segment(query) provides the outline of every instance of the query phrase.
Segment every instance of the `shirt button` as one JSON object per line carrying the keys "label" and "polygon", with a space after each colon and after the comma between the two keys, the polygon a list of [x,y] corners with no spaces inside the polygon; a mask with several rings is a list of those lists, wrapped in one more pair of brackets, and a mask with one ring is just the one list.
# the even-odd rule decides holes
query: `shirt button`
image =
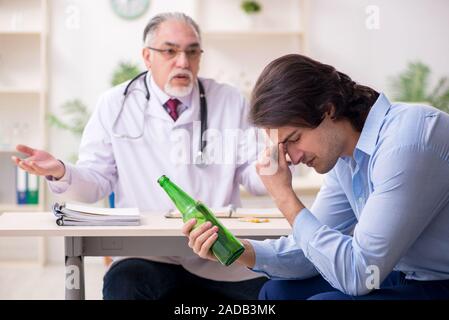
{"label": "shirt button", "polygon": [[364,199],[361,197],[359,197],[358,201],[361,203],[363,203]]}

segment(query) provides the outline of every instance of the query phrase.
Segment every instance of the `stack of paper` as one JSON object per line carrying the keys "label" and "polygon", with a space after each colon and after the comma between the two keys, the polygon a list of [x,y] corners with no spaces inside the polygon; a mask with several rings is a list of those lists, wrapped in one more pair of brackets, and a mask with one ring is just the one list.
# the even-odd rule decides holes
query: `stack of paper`
{"label": "stack of paper", "polygon": [[60,226],[66,225],[67,226],[135,226],[140,224],[140,214],[138,208],[101,208],[65,203],[61,204],[55,203],[53,206],[53,212],[57,218],[56,223]]}
{"label": "stack of paper", "polygon": [[[271,218],[282,218],[284,217],[280,211],[276,208],[234,208],[232,205],[227,207],[212,208],[210,209],[214,214],[215,216],[221,218],[243,218],[248,217]],[[169,210],[165,215],[165,217],[170,218],[179,218],[182,216],[178,210]]]}

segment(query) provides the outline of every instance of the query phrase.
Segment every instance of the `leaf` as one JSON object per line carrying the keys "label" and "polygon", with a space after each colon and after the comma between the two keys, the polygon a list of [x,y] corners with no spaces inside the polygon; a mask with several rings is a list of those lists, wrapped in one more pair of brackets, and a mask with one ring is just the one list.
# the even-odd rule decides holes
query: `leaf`
{"label": "leaf", "polygon": [[256,1],[242,1],[241,6],[242,9],[245,13],[249,14],[253,14],[261,11],[262,8],[260,4]]}
{"label": "leaf", "polygon": [[50,126],[53,126],[63,130],[66,130],[77,136],[81,136],[85,126],[90,118],[90,114],[86,106],[79,99],[75,99],[67,102],[61,107],[63,109],[64,119],[58,117],[54,114],[51,113],[47,115],[47,120]]}
{"label": "leaf", "polygon": [[431,72],[430,68],[422,62],[417,61],[408,64],[406,70],[400,73],[397,77],[390,79],[390,84],[393,94],[393,99],[406,102],[429,102],[435,107],[443,111],[449,112],[449,87],[448,78],[444,77],[440,79],[435,87],[431,90],[429,87],[429,80]]}
{"label": "leaf", "polygon": [[120,62],[118,66],[113,73],[111,81],[111,86],[115,86],[131,79],[138,75],[140,72],[138,65],[130,62]]}
{"label": "leaf", "polygon": [[432,92],[429,98],[429,100],[432,104],[434,106],[441,110],[446,111],[444,112],[449,112],[449,87],[448,78],[444,77],[439,80],[439,81],[437,85]]}

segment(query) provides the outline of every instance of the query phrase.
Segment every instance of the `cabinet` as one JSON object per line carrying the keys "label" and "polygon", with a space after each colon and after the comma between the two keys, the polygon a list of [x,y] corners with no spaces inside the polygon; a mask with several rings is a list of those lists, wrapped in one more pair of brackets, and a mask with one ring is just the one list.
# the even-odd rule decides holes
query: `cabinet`
{"label": "cabinet", "polygon": [[46,148],[45,117],[47,89],[47,0],[1,0],[0,5],[0,110],[1,114],[0,123],[0,169],[1,173],[0,194],[0,211],[31,210],[43,210],[44,191],[42,178],[39,184],[39,203],[35,205],[16,205],[15,168],[10,159],[15,154],[15,147],[17,143],[28,144],[37,148]]}
{"label": "cabinet", "polygon": [[262,0],[257,1],[261,6],[261,11],[254,14],[247,14],[241,8],[242,0],[196,0],[195,18],[202,30],[202,41],[205,52],[202,59],[200,75],[213,78],[220,82],[229,83],[241,89],[244,94],[248,96],[258,76],[266,65],[275,58],[288,53],[301,52],[307,52],[306,32],[305,28],[307,15],[307,0],[284,0],[280,1]]}
{"label": "cabinet", "polygon": [[[17,205],[16,196],[16,168],[11,159],[11,155],[18,155],[15,151],[15,145],[19,143],[28,144],[37,148],[46,148],[45,116],[47,100],[47,63],[48,5],[47,0],[0,0],[0,143],[0,213],[6,211],[44,211],[44,181],[40,178],[38,187],[39,193],[38,204],[30,205]],[[14,252],[20,253],[23,248],[29,252],[29,243],[25,241],[15,242],[10,239],[2,239],[2,252],[0,259],[6,254],[9,259]],[[35,250],[37,258],[41,257],[41,251]],[[11,242],[5,252],[5,248],[7,240]],[[36,243],[35,239],[30,239],[30,242]]]}

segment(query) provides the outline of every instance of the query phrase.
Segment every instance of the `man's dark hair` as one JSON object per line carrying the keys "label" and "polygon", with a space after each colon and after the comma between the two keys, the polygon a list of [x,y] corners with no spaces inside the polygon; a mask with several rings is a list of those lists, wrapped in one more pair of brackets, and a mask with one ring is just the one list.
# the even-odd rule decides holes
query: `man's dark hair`
{"label": "man's dark hair", "polygon": [[337,71],[334,67],[319,62],[299,54],[289,54],[276,59],[267,65],[257,80],[251,99],[250,121],[257,127],[272,128],[278,128],[284,126],[297,126],[311,128],[318,127],[333,104],[335,111],[333,117],[337,120],[345,118],[350,121],[355,130],[361,132],[365,121],[371,107],[378,98],[379,93],[369,87],[357,84],[347,75]]}

